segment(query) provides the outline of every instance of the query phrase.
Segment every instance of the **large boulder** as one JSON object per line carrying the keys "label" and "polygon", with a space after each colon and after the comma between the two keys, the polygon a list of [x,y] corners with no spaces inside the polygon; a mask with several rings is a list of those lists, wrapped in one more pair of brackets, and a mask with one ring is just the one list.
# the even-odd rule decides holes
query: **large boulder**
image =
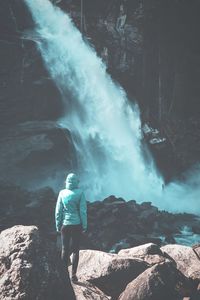
{"label": "large boulder", "polygon": [[[165,253],[166,253],[176,261],[177,267],[184,275],[188,277],[196,280],[200,282],[200,260],[199,258],[195,252],[191,247],[180,245],[167,245],[161,248],[164,254]],[[198,248],[196,248],[196,252],[198,251]]]}
{"label": "large boulder", "polygon": [[112,254],[101,251],[93,250],[81,250],[79,256],[78,275],[80,279],[84,281],[88,280],[92,278],[97,278],[101,276],[102,272],[102,266],[109,265],[113,258],[117,257],[117,255],[116,254]]}
{"label": "large boulder", "polygon": [[34,299],[42,300],[47,299],[49,300],[62,299],[74,300],[74,295],[67,273],[62,267],[56,251],[55,244],[48,240],[41,234],[36,226],[29,226],[17,225],[1,232],[0,237],[0,242],[1,246],[0,251],[0,299],[5,300],[16,300],[23,299],[36,300]]}
{"label": "large boulder", "polygon": [[162,255],[162,251],[160,249],[157,245],[152,243],[147,243],[149,244],[146,244],[131,248],[128,249],[124,249],[120,250],[118,254],[122,256],[135,257],[142,257],[142,258],[147,255],[156,255],[154,254]]}
{"label": "large boulder", "polygon": [[159,299],[166,300],[174,300],[181,299],[185,296],[190,296],[194,291],[192,283],[179,271],[177,270],[172,262],[166,262],[153,266],[145,271],[134,280],[128,284],[124,292],[120,295],[119,300],[161,300]]}
{"label": "large boulder", "polygon": [[136,247],[125,249],[120,250],[118,254],[119,256],[129,258],[137,258],[141,259],[147,263],[151,266],[157,264],[162,263],[168,260],[169,259],[165,254],[164,256],[158,245],[152,243],[148,243],[148,244],[141,245]]}
{"label": "large boulder", "polygon": [[114,299],[120,295],[120,294],[125,288],[128,283],[134,279],[139,275],[145,270],[148,268],[148,264],[140,260],[134,259],[121,258],[117,258],[112,260],[109,264],[109,265],[102,266],[102,270],[101,268],[102,273],[100,277],[98,278],[91,278],[90,281],[98,287],[108,295],[112,296]]}
{"label": "large boulder", "polygon": [[139,275],[148,268],[148,264],[138,259],[130,259],[113,254],[109,254],[99,251],[87,250],[83,250],[80,254],[80,260],[78,270],[78,276],[81,281],[88,281],[92,283],[100,289],[107,295],[111,296],[115,298],[123,291],[127,284]]}

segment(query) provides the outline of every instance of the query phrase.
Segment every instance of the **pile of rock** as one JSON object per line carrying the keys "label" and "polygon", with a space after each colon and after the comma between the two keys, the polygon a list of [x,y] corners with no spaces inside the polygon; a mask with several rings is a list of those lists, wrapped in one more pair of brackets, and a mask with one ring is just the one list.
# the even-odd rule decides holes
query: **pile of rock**
{"label": "pile of rock", "polygon": [[126,202],[121,198],[116,198],[115,196],[111,196],[101,201],[97,201],[88,205],[88,210],[89,226],[87,236],[87,242],[85,246],[106,251],[118,252],[121,248],[128,248],[151,242],[152,242],[160,246],[161,245],[169,243],[176,243],[174,235],[180,233],[182,227],[186,225],[196,229],[194,230],[200,234],[200,229],[199,222],[194,215],[188,214],[174,214],[163,211],[159,211],[157,207],[153,206],[150,202],[145,202],[141,204],[136,203],[136,201],[132,200]]}
{"label": "pile of rock", "polygon": [[168,245],[161,248],[155,244],[151,243],[136,247],[122,250],[117,254],[108,253],[95,250],[80,250],[80,260],[78,268],[78,283],[71,286],[68,274],[62,267],[58,253],[56,249],[56,244],[48,240],[47,236],[43,236],[35,226],[26,226],[18,225],[3,231],[0,236],[0,242],[2,246],[0,252],[0,261],[1,265],[0,272],[1,278],[0,282],[1,300],[27,299],[32,300],[62,299],[71,300],[75,299],[80,300],[103,300],[107,299],[118,300],[171,300],[184,299],[184,297],[195,300],[200,299],[200,293],[199,289],[200,279],[200,261],[198,256],[200,252],[200,245],[196,245],[195,252],[192,248],[178,245]]}
{"label": "pile of rock", "polygon": [[[121,198],[111,196],[101,201],[97,201],[92,203],[88,203],[88,230],[82,242],[82,249],[88,248],[97,250],[110,251],[116,254],[120,249],[133,247],[147,243],[152,242],[160,246],[166,244],[176,242],[174,236],[181,233],[182,227],[188,225],[195,234],[200,234],[200,228],[199,221],[194,215],[186,214],[174,214],[159,210],[149,202],[145,202],[141,204],[136,203],[134,200],[126,201]],[[44,188],[37,191],[30,192],[19,187],[11,185],[0,185],[0,203],[2,211],[2,215],[0,218],[0,231],[17,224],[30,225],[36,225],[46,233],[55,232],[55,218],[54,214],[56,202],[56,196],[52,189],[48,188]]]}
{"label": "pile of rock", "polygon": [[[192,248],[176,245],[167,246],[160,248],[154,244],[151,243],[120,251],[118,254],[107,254],[103,252],[91,250],[85,250],[81,251],[79,269],[79,280],[83,281],[87,280],[96,286],[112,299],[127,300],[144,300],[152,299],[156,300],[165,299],[175,300],[190,296],[190,299],[199,299],[198,285],[200,281],[200,262],[193,252]],[[179,251],[179,257],[174,258]],[[171,251],[167,248],[170,247]],[[190,251],[190,257],[188,255]],[[180,261],[182,262],[180,266]]]}

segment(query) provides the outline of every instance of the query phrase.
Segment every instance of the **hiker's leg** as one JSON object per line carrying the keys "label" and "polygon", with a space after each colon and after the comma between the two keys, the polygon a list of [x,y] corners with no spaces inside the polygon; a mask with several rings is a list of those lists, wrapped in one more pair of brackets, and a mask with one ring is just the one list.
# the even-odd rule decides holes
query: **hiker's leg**
{"label": "hiker's leg", "polygon": [[81,232],[81,225],[75,225],[73,226],[72,241],[72,251],[73,255],[72,260],[72,276],[76,275],[79,259],[79,250],[80,246]]}
{"label": "hiker's leg", "polygon": [[68,262],[70,253],[70,230],[67,225],[63,225],[61,229],[61,237],[62,247],[61,258],[63,262],[63,265],[67,267],[68,266]]}

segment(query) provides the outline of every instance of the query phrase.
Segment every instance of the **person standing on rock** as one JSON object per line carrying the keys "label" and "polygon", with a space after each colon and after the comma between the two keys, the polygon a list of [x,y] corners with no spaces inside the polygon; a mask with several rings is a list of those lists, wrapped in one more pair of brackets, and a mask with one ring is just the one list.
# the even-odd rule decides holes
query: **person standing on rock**
{"label": "person standing on rock", "polygon": [[[56,231],[61,233],[62,250],[61,254],[61,258],[63,262],[64,266],[68,267],[69,262],[71,253],[73,253],[72,262],[72,281],[75,282],[78,280],[76,275],[79,259],[79,250],[81,234],[87,230],[87,205],[85,195],[83,191],[78,187],[79,182],[78,178],[74,173],[70,173],[66,179],[66,188],[60,191],[58,197],[56,205],[55,214],[56,227]],[[72,245],[70,249],[70,241]]]}

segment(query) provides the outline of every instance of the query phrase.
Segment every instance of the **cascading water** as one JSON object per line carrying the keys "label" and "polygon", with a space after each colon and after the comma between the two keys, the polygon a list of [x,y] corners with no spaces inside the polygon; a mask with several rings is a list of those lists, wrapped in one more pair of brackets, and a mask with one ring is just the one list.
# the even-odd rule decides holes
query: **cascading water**
{"label": "cascading water", "polygon": [[62,119],[58,121],[59,125],[70,130],[77,153],[78,161],[78,171],[83,185],[87,192],[87,196],[91,200],[101,199],[111,194],[129,199],[135,199],[139,201],[151,201],[158,206],[170,210],[179,208],[181,204],[171,207],[171,200],[179,199],[179,189],[183,195],[184,188],[173,184],[163,192],[163,179],[157,171],[151,156],[142,144],[140,115],[137,105],[129,103],[125,92],[118,84],[114,83],[107,73],[104,65],[93,49],[83,39],[81,34],[74,25],[69,16],[56,7],[48,0],[24,0],[29,8],[36,26],[35,31],[38,47],[48,70],[60,91],[66,108]]}
{"label": "cascading water", "polygon": [[193,229],[187,226],[184,226],[181,230],[180,234],[176,234],[174,237],[177,244],[180,244],[190,246],[197,244],[200,240],[200,234],[194,234]]}
{"label": "cascading water", "polygon": [[69,17],[46,0],[41,1],[37,0],[26,1],[30,9],[36,24],[36,33],[39,38],[38,45],[47,68],[61,92],[66,103],[66,109],[64,117],[60,122],[61,126],[69,128],[71,132],[79,160],[79,170],[82,182],[89,187],[91,200],[113,194],[127,198],[131,198],[135,197],[139,200],[148,200],[153,198],[161,186],[163,181],[157,176],[152,160],[145,161],[142,154],[139,111],[136,105],[132,106],[128,103],[125,93],[122,88],[113,82],[106,72],[105,67],[101,60],[97,57],[93,49],[84,42],[80,33],[75,27]]}

